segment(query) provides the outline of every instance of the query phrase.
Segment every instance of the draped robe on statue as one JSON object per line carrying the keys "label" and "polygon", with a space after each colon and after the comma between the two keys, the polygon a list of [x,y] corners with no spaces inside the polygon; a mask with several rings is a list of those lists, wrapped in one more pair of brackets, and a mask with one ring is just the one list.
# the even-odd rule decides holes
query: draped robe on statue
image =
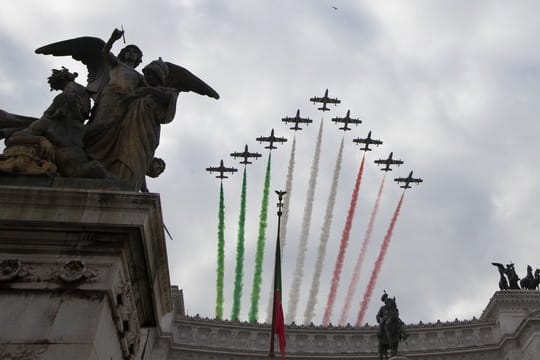
{"label": "draped robe on statue", "polygon": [[146,95],[139,97],[127,96],[120,98],[124,94],[118,94],[120,107],[115,109],[111,117],[107,122],[107,128],[87,134],[86,145],[87,151],[91,157],[98,160],[114,175],[125,182],[134,190],[139,190],[144,183],[145,176],[159,142],[161,124],[170,123],[174,118],[178,93],[175,89],[164,87],[156,87],[156,89],[167,95],[168,101],[159,101],[151,95]]}

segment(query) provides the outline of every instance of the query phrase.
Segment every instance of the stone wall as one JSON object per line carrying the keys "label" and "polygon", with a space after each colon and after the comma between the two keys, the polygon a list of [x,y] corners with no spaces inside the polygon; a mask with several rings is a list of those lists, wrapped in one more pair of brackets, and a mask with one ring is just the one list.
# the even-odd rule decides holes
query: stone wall
{"label": "stone wall", "polygon": [[172,303],[159,196],[155,194],[141,194],[119,191],[45,187],[39,181],[37,186],[0,186],[0,307],[0,359],[81,360],[123,360],[141,358],[150,332],[155,338],[161,318],[172,310]]}

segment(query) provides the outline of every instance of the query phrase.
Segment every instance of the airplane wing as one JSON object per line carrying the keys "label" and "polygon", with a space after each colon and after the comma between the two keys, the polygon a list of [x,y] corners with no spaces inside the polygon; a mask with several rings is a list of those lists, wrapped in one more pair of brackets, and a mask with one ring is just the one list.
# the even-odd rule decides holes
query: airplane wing
{"label": "airplane wing", "polygon": [[353,142],[359,144],[363,144],[367,143],[367,140],[365,139],[359,138],[355,138],[357,139],[353,139]]}
{"label": "airplane wing", "polygon": [[311,100],[309,101],[316,102],[323,102],[324,99],[321,97],[313,97],[309,99]]}
{"label": "airplane wing", "polygon": [[326,103],[337,104],[341,103],[341,101],[339,99],[335,98],[327,98],[325,101]]}

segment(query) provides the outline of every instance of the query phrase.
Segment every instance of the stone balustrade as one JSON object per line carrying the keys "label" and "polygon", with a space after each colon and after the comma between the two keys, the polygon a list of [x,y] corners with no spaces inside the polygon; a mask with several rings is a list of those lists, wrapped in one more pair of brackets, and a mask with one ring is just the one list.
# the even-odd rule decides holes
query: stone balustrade
{"label": "stone balustrade", "polygon": [[[410,359],[444,360],[448,359],[487,360],[501,359],[518,360],[525,360],[526,349],[522,349],[520,357],[505,357],[500,354],[512,354],[511,349],[524,344],[523,340],[537,344],[540,334],[540,294],[528,292],[497,292],[480,318],[465,321],[439,322],[426,324],[422,323],[407,325],[409,336],[406,343],[400,343],[399,353]],[[270,326],[266,324],[251,324],[244,322],[223,321],[199,317],[181,316],[177,314],[172,324],[171,333],[172,352],[179,352],[187,359],[259,359],[267,356],[270,338]],[[354,327],[350,326],[341,327],[303,326],[286,326],[287,359],[377,359],[377,328],[373,326]],[[526,311],[522,310],[520,323],[511,334],[503,332],[509,325],[501,323],[510,310],[515,316],[520,303],[526,305]]]}

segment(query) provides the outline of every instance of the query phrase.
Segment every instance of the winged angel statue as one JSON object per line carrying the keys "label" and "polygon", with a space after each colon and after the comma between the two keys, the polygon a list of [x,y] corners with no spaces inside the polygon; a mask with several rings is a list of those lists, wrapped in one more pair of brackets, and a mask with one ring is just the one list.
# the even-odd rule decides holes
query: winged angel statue
{"label": "winged angel statue", "polygon": [[[142,74],[135,69],[142,61],[142,52],[136,45],[127,45],[115,57],[111,52],[113,44],[125,34],[116,28],[107,42],[95,37],[80,37],[48,44],[37,49],[35,53],[58,56],[70,56],[86,65],[88,71],[87,86],[83,87],[75,82],[76,73],[70,73],[67,69],[55,70],[49,80],[52,90],[63,90],[61,94],[56,96],[52,104],[39,119],[15,115],[0,110],[0,138],[6,138],[6,150],[0,157],[0,171],[15,173],[46,173],[63,176],[105,178],[110,177],[120,179],[135,191],[146,189],[145,175],[155,173],[151,169],[155,151],[159,143],[161,124],[169,123],[174,119],[178,92],[191,92],[219,99],[218,93],[204,82],[185,68],[159,59],[151,62],[143,68]],[[30,157],[38,158],[33,167],[23,170],[19,166],[21,151],[27,155],[30,146]],[[94,102],[90,111],[90,97]]]}

